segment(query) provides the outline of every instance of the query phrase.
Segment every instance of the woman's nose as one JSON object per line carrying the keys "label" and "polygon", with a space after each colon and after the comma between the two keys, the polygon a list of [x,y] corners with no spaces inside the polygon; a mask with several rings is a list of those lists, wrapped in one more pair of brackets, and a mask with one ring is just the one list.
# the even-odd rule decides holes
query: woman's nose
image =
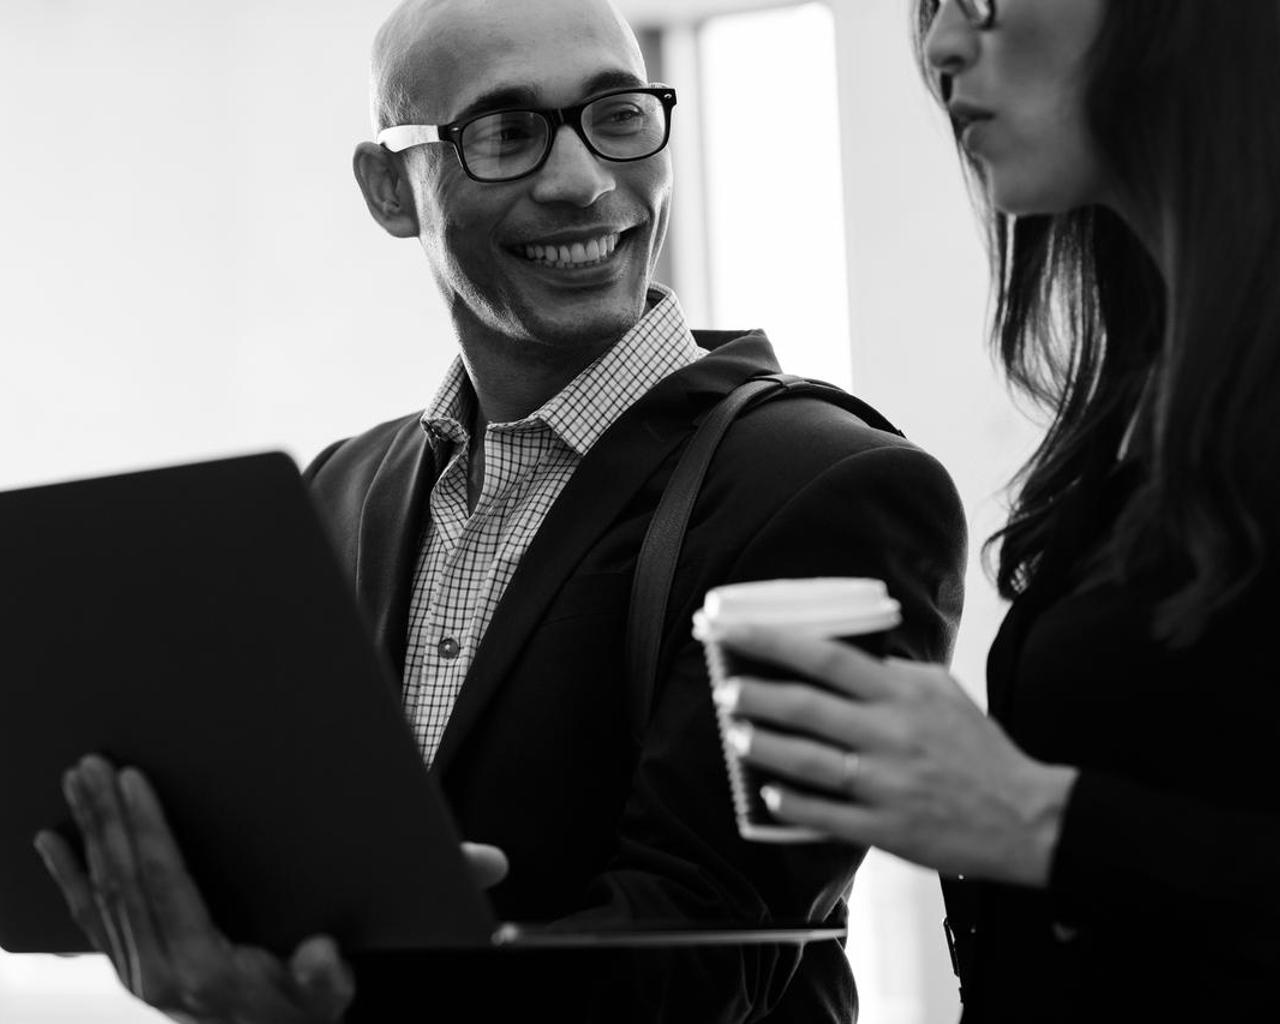
{"label": "woman's nose", "polygon": [[968,67],[977,59],[979,47],[978,33],[957,3],[952,0],[943,0],[927,33],[924,44],[924,55],[929,65],[944,76],[953,76]]}

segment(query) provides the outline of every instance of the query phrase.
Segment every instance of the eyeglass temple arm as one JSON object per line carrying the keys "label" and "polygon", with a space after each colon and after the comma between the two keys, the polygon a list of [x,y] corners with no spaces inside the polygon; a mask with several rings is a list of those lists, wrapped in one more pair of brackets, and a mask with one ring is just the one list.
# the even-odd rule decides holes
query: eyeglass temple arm
{"label": "eyeglass temple arm", "polygon": [[393,152],[398,152],[417,145],[442,141],[439,126],[431,125],[402,125],[387,128],[378,133],[375,142]]}

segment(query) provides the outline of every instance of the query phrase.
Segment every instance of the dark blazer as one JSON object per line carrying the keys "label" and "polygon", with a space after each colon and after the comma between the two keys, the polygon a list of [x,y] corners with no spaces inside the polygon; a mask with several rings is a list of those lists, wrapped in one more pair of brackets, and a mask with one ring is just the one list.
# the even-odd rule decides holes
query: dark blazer
{"label": "dark blazer", "polygon": [[1150,571],[1121,582],[1086,578],[1087,567],[1140,478],[1134,466],[1123,466],[1096,489],[1078,489],[1065,499],[1059,526],[1028,590],[1015,601],[991,651],[988,669],[989,711],[1027,753],[1046,762],[1073,765],[1082,770],[1068,800],[1047,889],[948,879],[944,885],[963,980],[965,1024],[1184,1022],[1280,1021],[1280,860],[1280,798],[1275,760],[1280,741],[1280,675],[1274,652],[1280,578],[1274,562],[1193,642],[1174,650],[1153,637],[1152,616],[1170,581]]}
{"label": "dark blazer", "polygon": [[[531,544],[494,615],[451,716],[433,767],[465,837],[502,846],[511,860],[510,876],[491,893],[498,915],[511,920],[627,918],[697,920],[846,919],[843,898],[863,851],[836,844],[784,847],[743,842],[736,833],[701,650],[690,636],[690,618],[708,588],[726,582],[787,576],[860,575],[883,578],[903,607],[906,622],[890,639],[893,654],[946,661],[961,608],[966,529],[959,499],[945,471],[929,455],[833,406],[813,399],[777,400],[749,412],[733,425],[710,467],[688,531],[666,619],[652,716],[639,751],[629,738],[622,653],[630,586],[644,529],[683,446],[704,414],[737,383],[778,369],[765,336],[700,333],[699,344],[713,353],[661,381],[618,420],[586,455]],[[842,948],[829,941],[812,945],[623,955],[433,957],[390,970],[364,964],[360,999],[381,999],[412,973],[416,994],[437,1020],[441,1004],[462,998],[468,1020],[506,1013],[489,1005],[515,993],[517,1012],[566,1020],[849,1020],[857,1002]],[[325,450],[307,473],[380,646],[400,675],[411,583],[437,467],[415,413]]]}

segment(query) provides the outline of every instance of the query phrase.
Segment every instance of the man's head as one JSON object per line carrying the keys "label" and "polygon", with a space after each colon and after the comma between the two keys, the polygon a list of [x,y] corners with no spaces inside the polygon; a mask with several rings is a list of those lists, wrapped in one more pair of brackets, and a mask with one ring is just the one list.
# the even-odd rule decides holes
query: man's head
{"label": "man's head", "polygon": [[[593,155],[571,127],[560,127],[544,166],[514,182],[479,182],[466,175],[453,145],[421,145],[395,154],[367,142],[356,149],[355,170],[373,215],[392,235],[419,237],[460,330],[569,350],[596,347],[620,337],[643,316],[646,293],[667,225],[671,187],[670,159],[665,151],[635,162],[611,162]],[[566,108],[614,87],[649,84],[635,35],[607,0],[405,0],[378,33],[373,60],[373,110],[377,130],[401,124],[442,125],[501,108]],[[602,255],[594,263],[580,265],[595,252]]]}

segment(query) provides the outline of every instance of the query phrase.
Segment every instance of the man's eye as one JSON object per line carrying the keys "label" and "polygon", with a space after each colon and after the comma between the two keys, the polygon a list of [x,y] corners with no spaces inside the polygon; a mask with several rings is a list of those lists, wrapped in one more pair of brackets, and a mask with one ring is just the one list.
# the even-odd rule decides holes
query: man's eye
{"label": "man's eye", "polygon": [[518,141],[529,138],[531,134],[528,128],[522,125],[503,125],[490,128],[479,134],[486,141],[498,141],[509,142]]}
{"label": "man's eye", "polygon": [[523,123],[500,123],[478,126],[468,133],[465,141],[467,145],[492,149],[510,150],[527,146],[536,140],[537,134],[530,125]]}
{"label": "man's eye", "polygon": [[596,130],[611,132],[627,132],[641,128],[648,119],[646,111],[633,103],[612,104],[611,106],[592,112],[591,127]]}

